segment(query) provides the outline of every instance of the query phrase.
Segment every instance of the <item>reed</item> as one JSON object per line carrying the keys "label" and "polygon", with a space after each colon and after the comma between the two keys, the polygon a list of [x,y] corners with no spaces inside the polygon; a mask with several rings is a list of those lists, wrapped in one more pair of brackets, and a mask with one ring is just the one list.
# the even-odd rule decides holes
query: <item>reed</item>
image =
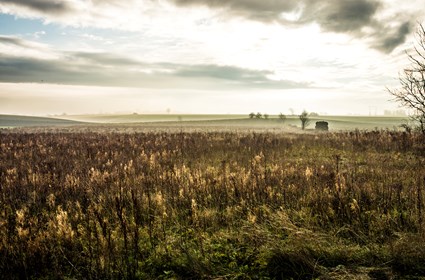
{"label": "reed", "polygon": [[424,240],[425,140],[420,134],[384,131],[307,134],[290,134],[235,132],[156,132],[148,133],[84,132],[24,132],[7,131],[1,134],[0,159],[0,271],[7,279],[56,279],[73,277],[90,279],[205,278],[235,279],[336,277],[342,265],[348,274],[353,267],[370,267],[356,273],[387,273],[396,276],[425,274],[425,252],[420,245]]}

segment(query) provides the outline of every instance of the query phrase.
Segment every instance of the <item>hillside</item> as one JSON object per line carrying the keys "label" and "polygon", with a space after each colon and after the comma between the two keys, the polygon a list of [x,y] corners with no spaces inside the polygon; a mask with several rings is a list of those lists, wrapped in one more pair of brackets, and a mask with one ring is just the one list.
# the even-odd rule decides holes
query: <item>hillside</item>
{"label": "hillside", "polygon": [[[213,127],[220,128],[233,128],[237,129],[242,128],[247,128],[280,129],[286,127],[300,127],[300,122],[297,116],[288,116],[283,124],[276,115],[271,115],[269,119],[249,119],[247,115],[225,114],[220,115],[202,114],[185,114],[181,115],[173,114],[129,114],[125,115],[113,114],[104,114],[102,115],[70,115],[63,118],[71,120],[102,124],[136,124],[139,126],[153,126],[157,127],[170,126],[205,128],[209,128]],[[393,129],[398,127],[407,121],[406,117],[368,116],[320,116],[316,117],[312,117],[307,129],[314,129],[316,121],[328,121],[330,131],[349,130],[356,130]]]}
{"label": "hillside", "polygon": [[[28,127],[45,126],[43,127],[56,126],[91,125],[92,129],[96,126],[109,127],[113,127],[141,129],[165,129],[180,128],[202,130],[202,129],[215,130],[237,130],[241,129],[280,130],[292,130],[300,127],[300,122],[297,116],[288,116],[284,122],[280,121],[277,116],[270,116],[270,119],[250,119],[246,116],[242,115],[188,115],[173,115],[167,114],[149,115],[139,114],[117,115],[112,114],[108,115],[73,115],[57,117],[43,117],[8,115],[0,115],[0,127]],[[399,129],[401,124],[406,123],[407,119],[402,117],[366,116],[320,116],[318,117],[312,117],[310,123],[307,127],[307,130],[314,129],[316,121],[328,121],[330,131],[352,130]]]}
{"label": "hillside", "polygon": [[15,115],[0,115],[0,127],[23,127],[46,126],[62,126],[75,125],[82,124],[82,122],[71,120],[61,119],[46,117],[25,116]]}

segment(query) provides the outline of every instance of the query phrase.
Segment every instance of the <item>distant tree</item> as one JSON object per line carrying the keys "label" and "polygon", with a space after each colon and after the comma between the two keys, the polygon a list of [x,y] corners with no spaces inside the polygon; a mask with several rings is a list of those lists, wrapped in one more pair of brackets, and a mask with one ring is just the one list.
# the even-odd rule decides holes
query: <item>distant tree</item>
{"label": "distant tree", "polygon": [[298,116],[301,122],[301,127],[303,131],[308,125],[309,125],[310,121],[309,115],[307,111],[305,110]]}
{"label": "distant tree", "polygon": [[279,119],[283,124],[286,120],[286,115],[282,113],[280,113],[279,115]]}
{"label": "distant tree", "polygon": [[253,112],[252,111],[249,115],[249,118],[252,119],[257,115]]}
{"label": "distant tree", "polygon": [[309,113],[309,116],[312,117],[318,117],[319,115],[319,114],[315,112],[313,112]]}
{"label": "distant tree", "polygon": [[267,114],[265,114],[263,115],[266,120],[269,119],[269,115]]}
{"label": "distant tree", "polygon": [[258,119],[261,119],[262,118],[262,114],[259,112],[258,111],[255,117]]}
{"label": "distant tree", "polygon": [[411,117],[413,121],[419,124],[419,128],[422,133],[425,134],[425,26],[420,23],[417,33],[417,42],[413,53],[406,53],[411,64],[411,66],[403,70],[399,77],[399,79],[401,86],[396,89],[387,89],[394,97],[395,101],[408,108],[412,109]]}

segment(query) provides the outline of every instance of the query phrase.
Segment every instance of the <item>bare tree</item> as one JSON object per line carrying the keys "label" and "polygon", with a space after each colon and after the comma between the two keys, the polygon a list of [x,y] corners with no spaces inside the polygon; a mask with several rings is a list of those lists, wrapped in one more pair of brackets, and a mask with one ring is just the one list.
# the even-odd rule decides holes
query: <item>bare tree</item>
{"label": "bare tree", "polygon": [[286,115],[282,113],[280,113],[279,116],[279,120],[283,123],[284,123],[286,119]]}
{"label": "bare tree", "polygon": [[262,114],[260,112],[256,112],[258,113],[254,116],[258,119],[261,119],[262,118]]}
{"label": "bare tree", "polygon": [[305,110],[298,116],[301,122],[301,128],[304,130],[306,126],[308,126],[310,122],[310,120],[308,112]]}
{"label": "bare tree", "polygon": [[419,128],[425,135],[425,29],[424,25],[420,24],[416,34],[417,38],[417,43],[412,54],[405,51],[411,64],[410,67],[403,70],[399,77],[400,87],[395,89],[386,89],[394,96],[394,100],[400,103],[404,106],[412,109],[413,113],[411,115],[412,119],[419,124]]}

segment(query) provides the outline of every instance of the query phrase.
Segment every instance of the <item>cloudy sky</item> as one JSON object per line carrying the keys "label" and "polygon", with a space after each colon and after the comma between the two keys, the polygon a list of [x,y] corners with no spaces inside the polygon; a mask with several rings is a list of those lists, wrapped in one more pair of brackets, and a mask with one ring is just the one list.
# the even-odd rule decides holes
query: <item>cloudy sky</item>
{"label": "cloudy sky", "polygon": [[380,114],[385,110],[399,109],[384,88],[397,86],[398,72],[409,64],[404,51],[413,48],[418,23],[425,21],[425,0],[398,1],[393,0],[142,0],[0,0],[0,114],[23,114],[30,115],[134,112],[143,113],[226,113],[247,114],[253,110],[271,114],[297,112],[304,109],[321,113],[336,114]]}

